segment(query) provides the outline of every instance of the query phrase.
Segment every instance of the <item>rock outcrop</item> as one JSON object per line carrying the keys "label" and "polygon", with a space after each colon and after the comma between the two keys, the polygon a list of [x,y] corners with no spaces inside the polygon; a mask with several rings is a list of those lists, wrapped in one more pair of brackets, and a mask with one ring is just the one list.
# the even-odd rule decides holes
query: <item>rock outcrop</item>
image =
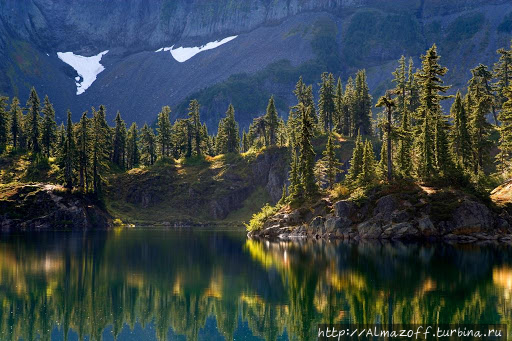
{"label": "rock outcrop", "polygon": [[260,237],[273,239],[308,238],[372,239],[382,239],[409,240],[418,239],[437,240],[441,239],[462,242],[471,242],[481,240],[512,240],[512,218],[506,209],[496,207],[491,203],[485,203],[477,198],[458,191],[445,189],[432,194],[427,194],[418,188],[417,191],[406,193],[397,192],[384,195],[378,192],[363,202],[344,200],[332,203],[324,201],[325,213],[311,216],[312,209],[301,208],[287,212],[280,212],[266,221],[261,230],[249,232],[249,237]]}
{"label": "rock outcrop", "polygon": [[0,231],[9,231],[28,230],[33,231],[70,229],[75,230],[104,229],[112,226],[112,220],[109,214],[99,206],[97,202],[83,195],[69,193],[61,187],[50,185],[35,184],[37,185],[7,185],[0,191]]}

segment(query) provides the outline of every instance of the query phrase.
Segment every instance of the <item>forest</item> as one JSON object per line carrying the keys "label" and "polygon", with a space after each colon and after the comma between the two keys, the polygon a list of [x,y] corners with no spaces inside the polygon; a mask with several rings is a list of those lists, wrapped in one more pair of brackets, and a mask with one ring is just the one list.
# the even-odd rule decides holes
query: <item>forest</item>
{"label": "forest", "polygon": [[[65,188],[101,197],[108,174],[140,167],[150,167],[163,160],[209,158],[219,154],[242,153],[279,146],[290,150],[289,180],[278,205],[295,205],[310,202],[327,193],[364,191],[379,183],[397,181],[411,181],[463,187],[486,193],[509,177],[512,155],[512,88],[509,83],[512,78],[512,50],[498,49],[498,62],[492,67],[481,64],[472,69],[467,87],[456,92],[442,81],[449,69],[443,66],[435,44],[422,57],[419,69],[402,55],[392,76],[392,87],[376,100],[372,98],[364,69],[344,82],[331,73],[323,72],[317,92],[300,78],[293,91],[298,103],[291,107],[286,121],[278,115],[273,96],[269,99],[266,113],[254,119],[248,130],[240,132],[234,106],[230,105],[215,134],[210,134],[200,117],[200,103],[196,100],[190,100],[187,118],[170,121],[171,107],[164,106],[155,121],[140,128],[134,123],[128,126],[118,111],[113,126],[108,124],[105,105],[83,113],[79,122],[73,122],[69,110],[66,124],[57,125],[52,104],[47,95],[42,102],[33,87],[24,108],[18,98],[0,97],[0,153],[5,157],[12,155],[29,155],[31,166],[46,167],[51,163],[57,166],[59,181]],[[336,156],[337,141],[355,140],[349,165],[344,165]],[[328,141],[322,155],[315,153],[311,140],[322,135]],[[443,108],[443,101],[453,101],[448,115]]]}

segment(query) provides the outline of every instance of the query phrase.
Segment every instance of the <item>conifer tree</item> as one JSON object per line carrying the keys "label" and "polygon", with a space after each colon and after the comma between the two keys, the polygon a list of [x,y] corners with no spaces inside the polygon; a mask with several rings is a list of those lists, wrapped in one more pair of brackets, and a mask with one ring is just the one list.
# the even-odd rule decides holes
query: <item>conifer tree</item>
{"label": "conifer tree", "polygon": [[392,169],[392,133],[393,135],[392,128],[392,113],[395,106],[395,102],[388,93],[386,96],[380,97],[375,107],[385,107],[387,114],[387,120],[385,124],[386,137],[387,165],[387,179],[389,183],[392,179],[393,174]]}
{"label": "conifer tree", "polygon": [[471,167],[471,152],[472,148],[471,143],[471,137],[468,128],[468,121],[467,114],[465,109],[460,91],[458,91],[454,102],[450,110],[453,123],[451,127],[450,142],[451,148],[454,154],[455,161],[461,168],[466,170]]}
{"label": "conifer tree", "polygon": [[138,166],[140,157],[139,153],[138,142],[138,130],[137,126],[135,122],[133,122],[128,131],[127,136],[127,166],[129,169],[134,168]]}
{"label": "conifer tree", "polygon": [[172,127],[170,121],[170,116],[171,110],[169,106],[164,106],[158,116],[157,126],[157,131],[158,135],[157,138],[160,148],[160,154],[162,157],[166,156],[170,156],[171,150],[171,131]]}
{"label": "conifer tree", "polygon": [[435,43],[422,58],[422,69],[418,71],[416,76],[421,89],[420,96],[420,105],[418,112],[417,120],[419,129],[417,133],[418,165],[417,174],[422,179],[430,179],[435,173],[435,160],[436,154],[435,131],[438,126],[438,119],[442,114],[442,110],[440,104],[441,100],[448,98],[442,94],[448,90],[450,86],[444,86],[440,77],[444,76],[448,69],[440,65]]}
{"label": "conifer tree", "polygon": [[278,202],[278,206],[281,206],[286,204],[288,200],[288,198],[286,184],[283,184],[282,193],[280,200]]}
{"label": "conifer tree", "polygon": [[65,187],[69,189],[73,189],[73,173],[75,154],[76,151],[75,146],[74,130],[73,125],[71,118],[71,113],[68,109],[67,116],[66,135],[65,139],[64,152],[64,173]]}
{"label": "conifer tree", "polygon": [[395,88],[393,91],[397,95],[395,100],[396,104],[397,112],[402,114],[399,118],[400,120],[403,116],[403,114],[407,107],[407,80],[405,56],[402,55],[398,62],[399,64],[398,68],[392,73],[395,78],[391,81],[395,83]]}
{"label": "conifer tree", "polygon": [[420,91],[418,81],[415,76],[413,59],[411,57],[409,60],[408,70],[407,87],[407,94],[408,92],[407,101],[407,108],[409,113],[413,113],[419,108],[420,104]]}
{"label": "conifer tree", "polygon": [[303,193],[299,164],[299,160],[296,149],[296,145],[292,145],[291,148],[292,152],[291,157],[291,161],[289,177],[290,184],[289,187],[289,196],[292,201],[299,200]]}
{"label": "conifer tree", "polygon": [[277,136],[279,124],[279,119],[277,111],[275,105],[274,100],[274,96],[271,96],[266,110],[265,119],[266,124],[268,128],[268,134],[269,136],[268,141],[271,146],[275,146],[277,142]]}
{"label": "conifer tree", "polygon": [[311,141],[313,137],[313,125],[311,121],[310,114],[311,107],[307,107],[301,104],[298,109],[301,113],[302,120],[301,125],[301,134],[299,140],[300,153],[299,164],[299,170],[301,177],[302,187],[307,198],[312,198],[317,194],[318,190],[315,178],[314,170],[315,164],[315,153]]}
{"label": "conifer tree", "polygon": [[119,110],[116,115],[115,122],[114,134],[113,147],[113,163],[123,168],[126,167],[126,146],[127,134],[126,125],[124,121],[121,117]]}
{"label": "conifer tree", "polygon": [[246,131],[244,130],[242,134],[242,150],[240,150],[244,153],[248,151],[250,147]]}
{"label": "conifer tree", "polygon": [[349,123],[350,118],[349,117],[348,111],[345,104],[342,84],[340,78],[338,78],[337,84],[335,92],[335,106],[336,120],[335,118],[337,132],[344,135],[348,135],[350,130]]}
{"label": "conifer tree", "polygon": [[410,118],[408,108],[406,108],[403,112],[401,121],[401,125],[399,129],[399,137],[397,151],[397,170],[402,177],[408,178],[411,176],[412,164],[411,156],[412,146],[412,132]]}
{"label": "conifer tree", "polygon": [[357,110],[356,93],[355,84],[353,78],[350,76],[346,83],[344,95],[344,100],[346,115],[348,122],[348,128],[347,126],[348,131],[347,135],[352,137],[356,137],[359,132],[356,127],[356,118]]}
{"label": "conifer tree", "polygon": [[91,136],[92,146],[91,159],[93,192],[98,195],[101,195],[102,191],[103,176],[108,169],[108,165],[110,145],[109,140],[111,141],[109,128],[106,122],[106,115],[105,108],[102,104],[97,112],[93,107],[93,112]]}
{"label": "conifer tree", "polygon": [[387,180],[388,176],[387,152],[387,145],[386,143],[382,143],[380,155],[380,159],[377,166],[377,172],[376,172],[379,178],[383,180]]}
{"label": "conifer tree", "polygon": [[372,98],[369,92],[369,88],[367,83],[366,72],[365,70],[359,70],[356,75],[355,86],[355,132],[359,132],[364,135],[371,135],[371,104]]}
{"label": "conifer tree", "polygon": [[41,138],[44,152],[47,158],[49,158],[51,154],[51,150],[55,142],[56,136],[56,132],[55,111],[52,104],[50,102],[48,96],[45,96],[43,110],[42,108],[43,117],[41,129]]}
{"label": "conifer tree", "polygon": [[333,135],[330,133],[327,141],[326,148],[323,153],[324,158],[327,164],[327,177],[330,189],[332,188],[335,182],[338,171],[339,162],[336,160],[335,147],[333,140]]}
{"label": "conifer tree", "polygon": [[195,154],[199,157],[202,153],[201,148],[201,136],[202,138],[201,131],[202,127],[200,121],[200,106],[197,100],[192,100],[188,108],[189,112],[188,114],[191,121],[192,134],[193,136],[195,150]]}
{"label": "conifer tree", "polygon": [[512,77],[512,51],[501,48],[497,52],[500,56],[498,62],[494,66],[493,74],[496,81],[493,87],[496,89],[497,95],[496,101],[499,108],[502,108],[503,104],[507,99],[506,92],[511,83]]}
{"label": "conifer tree", "polygon": [[8,98],[6,97],[0,96],[0,154],[1,154],[6,150],[8,139],[8,131],[9,133],[8,124],[8,117],[7,108],[6,110]]}
{"label": "conifer tree", "polygon": [[370,140],[366,140],[364,144],[361,172],[358,177],[357,180],[358,185],[364,187],[370,185],[374,180],[376,175],[375,170],[375,155],[373,150],[373,146]]}
{"label": "conifer tree", "polygon": [[480,63],[477,67],[471,70],[472,77],[469,81],[469,86],[468,91],[470,91],[474,97],[476,103],[478,103],[482,97],[486,97],[485,101],[488,108],[488,112],[492,113],[494,119],[495,125],[498,125],[497,119],[497,115],[495,107],[496,99],[495,93],[490,83],[492,79],[492,73],[489,71],[487,66]]}
{"label": "conifer tree", "polygon": [[21,110],[19,106],[19,101],[17,97],[13,97],[10,107],[10,131],[13,148],[15,151],[18,147],[21,133],[23,119],[23,115]]}
{"label": "conifer tree", "polygon": [[503,105],[502,109],[499,115],[499,119],[502,125],[498,128],[500,133],[499,144],[499,152],[496,158],[498,162],[499,169],[502,175],[508,175],[511,169],[512,153],[512,87],[509,86],[506,90],[505,88],[503,95],[505,96],[506,100]]}
{"label": "conifer tree", "polygon": [[452,158],[449,150],[448,143],[447,135],[448,125],[445,119],[444,115],[438,115],[435,123],[434,140],[435,154],[434,152],[435,167],[440,177],[447,177],[452,169]]}
{"label": "conifer tree", "polygon": [[80,121],[78,124],[76,137],[77,143],[77,152],[79,180],[78,187],[83,191],[88,191],[88,187],[89,155],[90,144],[89,137],[89,120],[87,117],[87,112],[84,112],[81,117]]}
{"label": "conifer tree", "polygon": [[350,167],[347,176],[347,181],[354,183],[357,179],[359,175],[362,171],[363,158],[364,154],[364,145],[361,134],[358,134],[356,140],[355,145],[353,150],[353,154],[350,163]]}
{"label": "conifer tree", "polygon": [[235,114],[234,107],[230,104],[226,113],[226,117],[219,122],[219,126],[217,138],[217,151],[219,154],[228,153],[237,153],[239,150],[240,141],[238,124],[235,119]]}
{"label": "conifer tree", "polygon": [[146,124],[145,123],[141,131],[141,159],[146,166],[150,166],[153,165],[156,159],[156,138],[153,129]]}
{"label": "conifer tree", "polygon": [[322,80],[320,84],[318,108],[321,128],[324,132],[330,132],[333,128],[334,125],[335,107],[334,79],[331,73],[324,72],[321,76],[321,80]]}
{"label": "conifer tree", "polygon": [[28,144],[29,150],[36,154],[40,152],[39,138],[40,138],[40,101],[36,91],[34,87],[32,87],[30,95],[27,102],[28,114],[27,120],[28,118]]}

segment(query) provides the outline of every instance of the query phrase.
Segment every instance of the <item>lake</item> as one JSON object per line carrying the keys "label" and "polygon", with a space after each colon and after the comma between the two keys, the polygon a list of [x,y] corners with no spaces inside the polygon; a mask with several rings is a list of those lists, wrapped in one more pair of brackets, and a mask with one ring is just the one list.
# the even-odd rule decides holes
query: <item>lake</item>
{"label": "lake", "polygon": [[353,243],[320,241],[276,242],[247,240],[243,231],[197,229],[165,230],[118,229],[108,232],[61,232],[0,235],[0,340],[179,340],[314,340],[318,323],[509,323],[512,317],[512,248],[506,245],[483,245],[415,244],[368,242]]}

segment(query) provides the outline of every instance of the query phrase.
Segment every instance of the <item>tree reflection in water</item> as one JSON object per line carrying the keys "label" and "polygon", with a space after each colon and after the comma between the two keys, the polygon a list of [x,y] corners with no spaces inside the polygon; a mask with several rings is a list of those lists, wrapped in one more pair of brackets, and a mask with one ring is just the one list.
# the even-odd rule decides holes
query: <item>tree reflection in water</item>
{"label": "tree reflection in water", "polygon": [[508,245],[466,246],[366,242],[352,243],[317,241],[277,242],[247,240],[241,232],[134,230],[117,230],[107,233],[41,233],[29,235],[7,235],[0,238],[0,340],[59,340],[65,338],[162,340],[171,339],[230,339],[237,338],[274,340],[283,339],[314,340],[316,325],[322,323],[509,323],[511,318],[512,268],[512,251]]}

